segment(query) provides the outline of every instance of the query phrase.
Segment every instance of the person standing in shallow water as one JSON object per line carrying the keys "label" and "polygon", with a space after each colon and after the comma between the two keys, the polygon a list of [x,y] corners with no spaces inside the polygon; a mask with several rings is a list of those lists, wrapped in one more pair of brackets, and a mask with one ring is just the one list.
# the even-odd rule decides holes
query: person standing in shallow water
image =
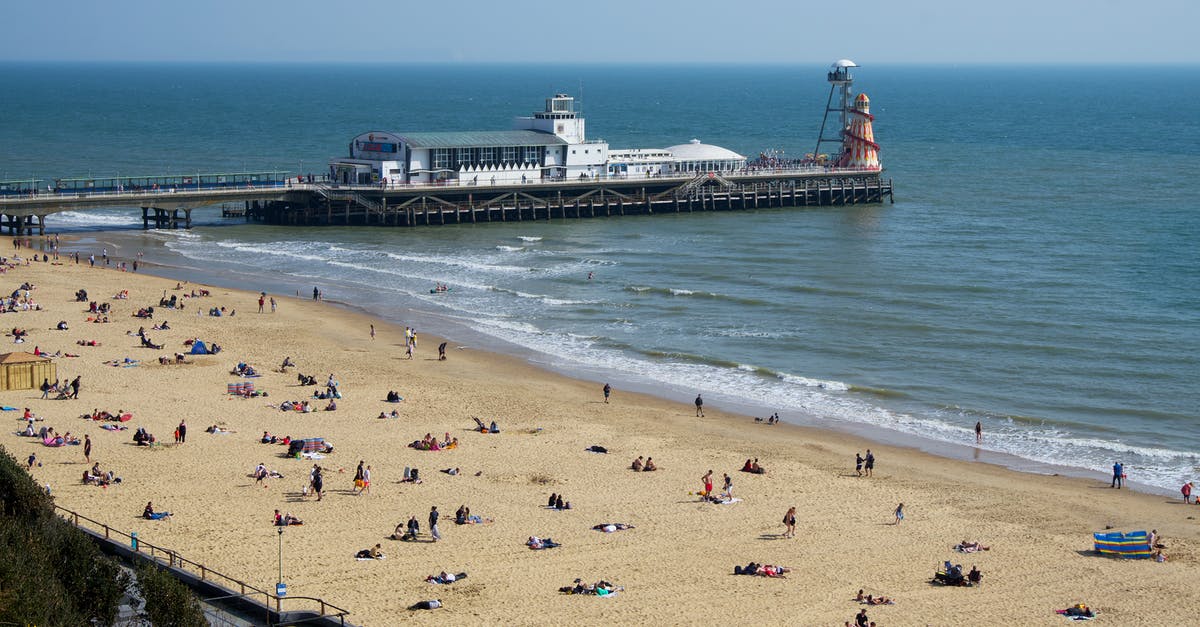
{"label": "person standing in shallow water", "polygon": [[975,431],[976,443],[978,444],[982,442],[982,424],[978,420],[975,426]]}

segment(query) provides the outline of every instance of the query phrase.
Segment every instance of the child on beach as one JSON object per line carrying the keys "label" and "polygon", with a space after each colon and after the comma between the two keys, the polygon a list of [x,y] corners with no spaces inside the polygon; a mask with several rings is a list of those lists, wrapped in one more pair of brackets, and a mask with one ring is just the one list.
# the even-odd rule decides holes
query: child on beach
{"label": "child on beach", "polygon": [[894,512],[895,520],[895,525],[900,525],[904,518],[904,514],[903,510],[904,504],[900,503],[897,507]]}

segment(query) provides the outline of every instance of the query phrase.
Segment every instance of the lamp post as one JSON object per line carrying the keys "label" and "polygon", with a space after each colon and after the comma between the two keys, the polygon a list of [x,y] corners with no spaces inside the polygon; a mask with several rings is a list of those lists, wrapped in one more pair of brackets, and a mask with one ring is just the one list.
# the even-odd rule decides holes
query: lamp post
{"label": "lamp post", "polygon": [[286,588],[282,581],[282,542],[283,528],[281,527],[277,529],[278,539],[279,540],[278,545],[278,575],[276,592],[276,596],[283,596],[286,592]]}

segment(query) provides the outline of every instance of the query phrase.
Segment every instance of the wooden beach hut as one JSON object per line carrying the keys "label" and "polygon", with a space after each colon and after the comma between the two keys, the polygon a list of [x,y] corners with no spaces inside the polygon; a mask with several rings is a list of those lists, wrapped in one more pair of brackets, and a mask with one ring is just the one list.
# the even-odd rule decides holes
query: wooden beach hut
{"label": "wooden beach hut", "polygon": [[34,355],[27,352],[13,352],[0,355],[0,390],[19,390],[39,388],[44,379],[53,382],[57,380],[56,364],[48,357]]}

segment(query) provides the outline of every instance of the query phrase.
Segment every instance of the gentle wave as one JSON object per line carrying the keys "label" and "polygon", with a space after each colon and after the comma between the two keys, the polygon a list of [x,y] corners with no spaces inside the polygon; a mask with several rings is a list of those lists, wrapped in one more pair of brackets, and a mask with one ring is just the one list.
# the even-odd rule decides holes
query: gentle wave
{"label": "gentle wave", "polygon": [[717,293],[699,290],[692,290],[680,288],[669,288],[650,286],[634,286],[624,288],[628,291],[641,294],[654,294],[678,297],[690,297],[694,298],[718,300],[753,306],[770,304],[766,300]]}
{"label": "gentle wave", "polygon": [[523,241],[532,243],[533,242],[538,242],[543,240],[543,238],[539,236],[518,236],[518,240],[519,239]]}

